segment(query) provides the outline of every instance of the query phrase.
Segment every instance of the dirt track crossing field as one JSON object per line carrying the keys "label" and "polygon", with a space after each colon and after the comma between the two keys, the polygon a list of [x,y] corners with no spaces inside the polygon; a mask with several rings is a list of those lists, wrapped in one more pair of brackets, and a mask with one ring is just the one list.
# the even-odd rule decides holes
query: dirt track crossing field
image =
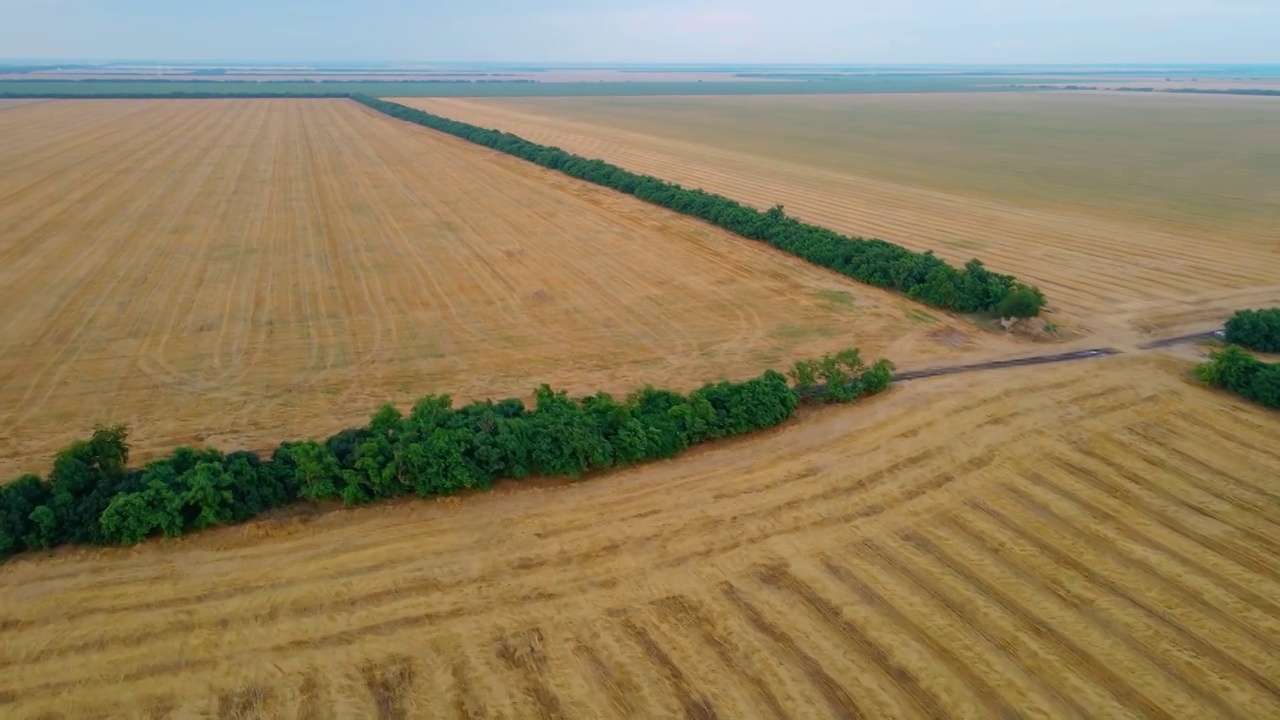
{"label": "dirt track crossing field", "polygon": [[73,551],[54,559],[27,557],[0,567],[0,716],[33,717],[48,709],[72,716],[341,718],[738,717],[1277,717],[1280,707],[1280,522],[1270,481],[1280,470],[1280,418],[1182,381],[1183,363],[1162,356],[1128,356],[913,382],[861,407],[813,412],[777,432],[595,481],[430,503],[412,502],[226,529],[132,550]]}
{"label": "dirt track crossing field", "polygon": [[268,448],[283,439],[327,434],[364,421],[383,401],[406,405],[428,393],[453,393],[456,398],[524,396],[543,380],[575,392],[627,392],[647,382],[685,389],[727,376],[739,377],[852,345],[902,361],[960,355],[1002,342],[977,338],[972,327],[683,217],[455,139],[398,123],[344,100],[222,100],[218,101],[60,101],[13,107],[0,117],[0,345],[0,478],[47,469],[53,453],[100,422],[130,424],[140,460],[180,444],[207,442],[223,448]]}
{"label": "dirt track crossing field", "polygon": [[474,124],[510,131],[528,139],[762,207],[782,204],[800,219],[853,234],[880,237],[960,262],[976,256],[994,269],[1011,272],[1044,288],[1059,316],[1094,329],[1158,334],[1225,318],[1237,307],[1280,305],[1280,256],[1275,229],[1280,225],[1280,162],[1258,148],[1274,145],[1280,105],[1267,98],[1153,97],[975,93],[871,96],[789,97],[508,99],[482,100],[407,98],[402,103]]}

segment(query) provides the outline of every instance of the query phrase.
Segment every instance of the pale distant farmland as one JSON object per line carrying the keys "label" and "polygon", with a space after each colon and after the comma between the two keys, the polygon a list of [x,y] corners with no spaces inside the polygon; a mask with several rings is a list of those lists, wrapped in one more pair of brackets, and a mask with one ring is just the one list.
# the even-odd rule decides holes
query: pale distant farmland
{"label": "pale distant farmland", "polygon": [[1280,418],[1186,383],[1176,360],[1147,356],[940,379],[908,385],[862,407],[815,412],[779,431],[581,485],[507,490],[461,500],[396,504],[213,531],[165,544],[0,565],[1,713],[20,707],[27,715],[321,718],[745,717],[1276,717],[1280,712],[1280,538],[1269,481],[1280,473]]}
{"label": "pale distant farmland", "polygon": [[451,393],[458,399],[525,396],[542,381],[577,392],[626,392],[648,382],[686,389],[728,376],[739,377],[852,345],[901,360],[961,354],[990,341],[953,319],[685,218],[448,137],[411,128],[344,100],[56,101],[0,112],[0,314],[0,478],[46,469],[55,451],[100,423],[129,423],[141,458],[184,443],[263,449],[285,439],[326,435],[363,422],[385,401],[406,407],[424,394]]}
{"label": "pale distant farmland", "polygon": [[992,266],[1038,283],[1063,314],[1097,330],[1158,331],[1169,323],[1204,322],[1237,306],[1280,303],[1280,182],[1280,105],[1273,98],[1057,94],[969,94],[798,97],[406,99],[405,103],[470,123],[511,131],[535,141],[767,207],[779,203],[803,219],[854,234],[879,236],[958,261],[978,256]]}

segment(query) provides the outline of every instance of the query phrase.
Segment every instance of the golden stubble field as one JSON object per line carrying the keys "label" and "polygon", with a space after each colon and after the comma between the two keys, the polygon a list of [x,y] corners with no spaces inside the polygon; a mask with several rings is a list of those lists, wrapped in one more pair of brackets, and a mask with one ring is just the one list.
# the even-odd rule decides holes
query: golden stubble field
{"label": "golden stubble field", "polygon": [[852,345],[906,363],[1015,347],[958,321],[686,218],[458,140],[386,119],[352,102],[303,100],[113,101],[42,102],[0,112],[0,332],[0,478],[45,471],[56,451],[100,422],[130,424],[139,460],[192,442],[263,450],[284,439],[326,435],[363,422],[384,401],[406,407],[424,394],[451,393],[457,400],[528,395],[542,381],[576,392],[627,392],[649,382],[684,390],[728,376],[743,377]]}
{"label": "golden stubble field", "polygon": [[1280,107],[1272,98],[1021,93],[820,96],[443,99],[406,98],[401,102],[462,121],[513,132],[528,139],[764,207],[780,203],[803,220],[854,234],[881,237],[960,262],[976,256],[992,267],[1034,282],[1047,291],[1058,321],[1118,336],[1210,327],[1238,307],[1280,304],[1280,159],[1275,153]]}
{"label": "golden stubble field", "polygon": [[[919,380],[855,407],[808,411],[778,430],[582,483],[507,484],[488,494],[342,510],[301,506],[262,521],[124,549],[64,549],[0,564],[0,717],[29,718],[879,718],[883,717],[1248,718],[1280,716],[1279,417],[1188,380],[1186,362],[1164,353],[1131,353],[1102,360]],[[464,397],[523,393],[543,378],[582,391],[628,389],[647,380],[682,387],[853,344],[913,367],[1036,352],[1031,344],[1007,340],[638,202],[340,101],[50,102],[1,111],[0,169],[0,470],[44,469],[48,453],[98,419],[132,421],[144,456],[182,441],[253,447],[361,422],[376,404],[446,390]],[[849,206],[854,181],[814,160],[793,174],[779,159],[674,139],[665,150],[625,149],[661,178],[720,178],[702,186],[748,200],[781,190],[904,231],[876,233],[907,243],[937,215],[987,228],[982,247],[953,246],[1042,283],[1064,315],[1129,349],[1142,333],[1220,320],[1228,307],[1275,297],[1253,229],[1227,223],[1218,247],[1173,243],[1171,209],[1144,215],[1104,192],[1075,210],[986,201],[927,186],[871,182],[902,205]],[[1157,232],[1078,247],[1019,222],[1018,213]],[[476,102],[435,108],[448,116],[492,110]],[[1152,255],[1157,235],[1167,241],[1163,285]],[[823,221],[789,199],[774,197],[808,220]],[[1058,263],[1033,266],[1015,247]],[[1110,286],[1127,263],[1133,283]],[[568,120],[564,138],[589,136]]]}
{"label": "golden stubble field", "polygon": [[1260,718],[1280,715],[1280,534],[1273,481],[1280,471],[1280,418],[1182,380],[1182,362],[1158,355],[1130,356],[907,383],[864,406],[811,412],[775,432],[580,484],[514,489],[461,499],[397,504],[251,524],[129,550],[73,551],[52,559],[25,557],[0,567],[0,715],[13,717],[346,718],[736,718],[897,717]]}

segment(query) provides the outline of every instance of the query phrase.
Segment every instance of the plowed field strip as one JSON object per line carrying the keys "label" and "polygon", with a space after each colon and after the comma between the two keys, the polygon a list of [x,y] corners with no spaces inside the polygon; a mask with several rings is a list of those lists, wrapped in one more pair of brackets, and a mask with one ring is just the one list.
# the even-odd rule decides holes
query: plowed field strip
{"label": "plowed field strip", "polygon": [[823,594],[794,575],[786,567],[774,566],[759,571],[756,578],[765,586],[788,595],[815,615],[827,630],[835,633],[859,655],[868,658],[879,675],[897,691],[897,695],[920,715],[937,715],[944,704],[929,686],[942,682],[941,673],[934,673],[934,677],[922,678],[894,658],[886,648],[870,637],[867,633],[845,617],[843,611]]}
{"label": "plowed field strip", "polygon": [[[981,543],[975,551],[966,534],[952,535],[941,541],[916,531],[907,531],[900,537],[903,542],[935,561],[934,568],[947,568],[965,588],[962,593],[976,592],[1016,621],[1021,633],[1038,639],[1073,672],[1082,672],[1125,706],[1139,709],[1149,717],[1176,717],[1163,699],[1158,701],[1150,697],[1152,668],[1164,671],[1158,660],[1153,663],[1140,651],[1126,650],[1134,642],[1127,636],[1116,636],[1104,628],[1094,628],[1069,612],[1080,608],[1063,608],[1035,577],[1002,559],[993,559]],[[1136,676],[1147,678],[1140,690],[1125,680]],[[1035,609],[1028,608],[1015,594],[1023,595]]]}
{"label": "plowed field strip", "polygon": [[[1150,556],[1159,566],[1180,569],[1178,581],[1205,593],[1213,593],[1215,603],[1230,608],[1236,622],[1255,621],[1252,632],[1258,632],[1265,628],[1274,634],[1280,633],[1275,619],[1280,617],[1280,606],[1274,600],[1258,594],[1236,578],[1234,573],[1225,572],[1196,557],[1195,548],[1179,549],[1185,542],[1154,529],[1144,529],[1147,524],[1126,521],[1121,514],[1107,509],[1101,498],[1091,498],[1091,494],[1078,487],[1072,492],[1068,492],[1038,472],[1030,471],[1024,476],[1032,483],[1023,489],[1010,490],[1031,503],[1043,493],[1050,493],[1056,501],[1064,501],[1087,512],[1095,519],[1090,530],[1115,546]],[[1189,573],[1178,566],[1189,568]]]}
{"label": "plowed field strip", "polygon": [[[930,627],[936,632],[947,618],[955,622],[955,634],[946,645],[960,653],[962,648],[972,650],[964,656],[969,663],[975,663],[992,683],[1000,679],[1027,687],[1028,697],[1038,697],[1056,715],[1087,717],[1091,716],[1077,701],[1077,693],[1061,689],[1051,681],[1053,675],[1041,669],[1039,652],[1025,642],[1010,643],[998,634],[998,623],[988,621],[984,612],[967,597],[951,595],[926,569],[913,562],[906,562],[890,548],[865,539],[852,547],[859,559],[870,562],[875,576],[890,580],[884,587],[899,589],[894,597],[895,603],[920,608],[922,618],[928,618]],[[1030,710],[1030,704],[1019,704],[1022,709]],[[839,576],[844,576],[844,572],[832,570]]]}
{"label": "plowed field strip", "polygon": [[1001,718],[1015,718],[1019,713],[985,677],[979,674],[969,662],[963,661],[947,646],[925,632],[922,626],[900,610],[870,585],[865,583],[849,570],[825,557],[822,564],[833,577],[851,591],[858,600],[892,623],[898,631],[902,632],[914,642],[922,643],[930,652],[930,660],[940,663],[968,689],[990,717]]}
{"label": "plowed field strip", "polygon": [[[979,513],[978,522],[965,531],[974,534],[972,528],[998,526],[1001,537],[1013,537],[1029,551],[1015,553],[1032,567],[1054,566],[1052,571],[1031,570],[1039,577],[1050,578],[1055,594],[1072,604],[1108,611],[1112,603],[1122,604],[1126,610],[1112,613],[1115,617],[1129,617],[1128,608],[1140,610],[1124,628],[1149,652],[1163,648],[1187,647],[1193,650],[1197,660],[1188,662],[1169,654],[1165,670],[1178,679],[1179,683],[1195,692],[1201,702],[1217,707],[1224,714],[1230,714],[1236,697],[1247,697],[1257,692],[1243,689],[1239,685],[1251,683],[1266,695],[1280,698],[1273,683],[1248,664],[1237,659],[1238,653],[1250,659],[1249,649],[1240,646],[1238,637],[1207,624],[1200,614],[1178,602],[1165,605],[1151,598],[1149,587],[1125,580],[1127,568],[1104,574],[1061,549],[1062,540],[1038,527],[1030,529],[986,503],[974,500],[968,504]],[[1189,629],[1181,614],[1195,617],[1193,624],[1207,629],[1214,639],[1211,644],[1200,633]],[[993,545],[993,538],[983,529],[975,534],[984,544]]]}
{"label": "plowed field strip", "polygon": [[[1111,469],[1111,473],[1122,478],[1125,482],[1105,481],[1077,462],[1050,456],[1049,461],[1060,470],[1081,481],[1115,497],[1125,503],[1141,510],[1144,518],[1157,522],[1176,533],[1187,536],[1199,544],[1209,547],[1224,560],[1230,560],[1241,568],[1260,575],[1274,583],[1278,581],[1269,564],[1258,559],[1247,547],[1231,541],[1216,532],[1203,532],[1195,528],[1196,522],[1202,518],[1209,520],[1206,525],[1216,530],[1227,526],[1219,524],[1217,519],[1195,507],[1176,501],[1171,505],[1164,502],[1169,496],[1160,489],[1146,484],[1125,488],[1141,476],[1114,462],[1089,454],[1091,451],[1080,449],[1080,454],[1099,461]],[[1143,499],[1146,492],[1158,497],[1156,503]],[[1133,487],[1142,488],[1136,492],[1131,491]]]}
{"label": "plowed field strip", "polygon": [[[1270,634],[1274,635],[1277,629],[1275,621],[1264,622],[1261,616],[1253,616],[1258,624],[1249,626],[1244,619],[1252,615],[1250,607],[1235,603],[1236,607],[1231,606],[1231,599],[1222,597],[1213,586],[1198,587],[1197,576],[1187,572],[1187,568],[1172,562],[1173,558],[1162,558],[1162,565],[1158,567],[1140,558],[1120,552],[1113,537],[1103,537],[1103,533],[1094,526],[1072,523],[1053,508],[1052,498],[1046,499],[1049,504],[1043,503],[1029,492],[1017,486],[1011,486],[1006,490],[1014,500],[1038,519],[1049,522],[1055,529],[1076,540],[1081,538],[1096,550],[1097,556],[1120,567],[1132,566],[1141,572],[1143,577],[1155,581],[1155,585],[1135,582],[1134,587],[1159,587],[1177,599],[1170,604],[1194,606],[1197,612],[1212,618],[1216,622],[1237,632],[1236,642],[1243,640],[1247,643]],[[1124,571],[1107,572],[1108,577],[1125,577]],[[983,512],[997,513],[1001,511],[983,507]],[[1229,586],[1230,582],[1214,578],[1217,583]],[[1263,644],[1263,653],[1254,657],[1265,657],[1268,651]],[[1211,570],[1205,576],[1215,578]],[[1231,608],[1230,615],[1223,610],[1227,608]]]}

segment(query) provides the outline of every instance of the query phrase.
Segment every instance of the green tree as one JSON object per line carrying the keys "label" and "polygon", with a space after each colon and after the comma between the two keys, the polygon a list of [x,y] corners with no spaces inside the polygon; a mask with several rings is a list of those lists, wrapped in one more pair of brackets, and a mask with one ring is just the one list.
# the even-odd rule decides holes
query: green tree
{"label": "green tree", "polygon": [[1001,299],[996,308],[996,314],[1002,318],[1029,318],[1038,316],[1045,302],[1044,296],[1038,289],[1019,284]]}
{"label": "green tree", "polygon": [[1210,353],[1209,361],[1198,366],[1195,371],[1198,377],[1206,383],[1223,387],[1238,393],[1245,393],[1253,381],[1253,376],[1260,370],[1263,364],[1240,347],[1229,346],[1221,350]]}
{"label": "green tree", "polygon": [[1257,310],[1242,310],[1237,312],[1225,323],[1225,341],[1261,352],[1280,352],[1280,307]]}

